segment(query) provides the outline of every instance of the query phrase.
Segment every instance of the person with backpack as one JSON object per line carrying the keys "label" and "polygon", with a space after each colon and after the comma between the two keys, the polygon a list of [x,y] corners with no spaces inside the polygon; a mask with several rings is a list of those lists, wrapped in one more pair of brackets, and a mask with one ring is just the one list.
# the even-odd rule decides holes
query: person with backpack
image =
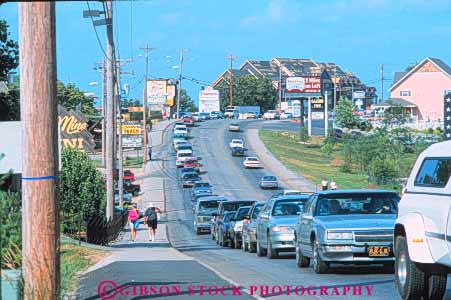
{"label": "person with backpack", "polygon": [[144,217],[144,221],[147,225],[149,229],[149,241],[151,241],[151,242],[155,240],[156,231],[158,222],[158,219],[156,209],[152,204],[149,204],[149,205],[145,212]]}
{"label": "person with backpack", "polygon": [[137,230],[139,227],[139,219],[140,215],[136,205],[133,205],[131,210],[129,210],[128,219],[130,223],[131,235],[131,241],[136,241]]}

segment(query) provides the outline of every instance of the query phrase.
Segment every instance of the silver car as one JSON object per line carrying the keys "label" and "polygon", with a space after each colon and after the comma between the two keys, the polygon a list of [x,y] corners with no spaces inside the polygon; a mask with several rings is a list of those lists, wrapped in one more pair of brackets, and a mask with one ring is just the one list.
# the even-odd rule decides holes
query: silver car
{"label": "silver car", "polygon": [[400,198],[395,192],[376,190],[332,190],[313,194],[307,203],[304,212],[298,219],[296,226],[296,262],[299,267],[309,267],[311,258],[313,262],[313,268],[316,273],[326,273],[331,263],[350,264],[381,264],[390,266],[394,263],[393,248],[393,240],[394,226],[397,214],[397,206]]}
{"label": "silver car", "polygon": [[266,202],[258,202],[254,204],[249,212],[248,218],[245,218],[243,223],[242,238],[243,242],[242,243],[242,248],[244,251],[248,251],[252,253],[256,251],[256,224],[258,215],[265,203]]}
{"label": "silver car", "polygon": [[217,211],[220,201],[226,201],[226,199],[217,197],[212,199],[205,199],[201,198],[197,203],[194,210],[194,229],[198,235],[203,231],[209,232],[211,227],[211,223],[213,216]]}
{"label": "silver car", "polygon": [[294,239],[295,224],[299,214],[303,212],[305,202],[306,202],[309,196],[305,195],[285,196],[282,195],[271,198],[264,206],[257,219],[257,250],[257,255],[262,256],[267,255],[268,258],[274,258],[278,256],[280,252],[294,252],[295,248]]}

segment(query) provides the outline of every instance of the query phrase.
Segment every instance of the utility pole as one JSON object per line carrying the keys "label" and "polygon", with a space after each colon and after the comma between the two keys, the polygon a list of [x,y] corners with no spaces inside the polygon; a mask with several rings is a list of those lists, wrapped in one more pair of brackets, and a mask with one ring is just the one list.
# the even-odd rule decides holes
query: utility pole
{"label": "utility pole", "polygon": [[230,78],[229,87],[229,94],[230,100],[229,105],[230,107],[233,106],[233,60],[234,60],[238,57],[235,57],[231,55],[230,55],[226,58],[230,60],[230,75],[229,80]]}
{"label": "utility pole", "polygon": [[120,71],[120,62],[116,69],[117,78],[116,83],[117,111],[118,133],[118,177],[119,199],[119,203],[120,207],[123,207],[123,158],[122,135],[122,124],[121,95],[120,76],[121,72]]}
{"label": "utility pole", "polygon": [[177,119],[181,118],[180,117],[180,102],[182,86],[182,82],[183,66],[183,62],[184,58],[183,53],[184,53],[184,49],[180,49],[179,52],[180,50],[179,57],[180,55],[179,76],[179,86],[177,96]]}
{"label": "utility pole", "polygon": [[[147,97],[148,97],[147,93],[148,71],[148,66],[149,52],[155,48],[149,48],[147,44],[145,48],[139,48],[145,52],[145,76],[144,80],[143,101],[143,162],[145,162],[148,160],[147,155],[147,141],[148,137],[147,126],[147,115],[146,111],[147,107]],[[151,117],[151,111],[149,107],[149,114]]]}
{"label": "utility pole", "polygon": [[380,103],[382,103],[384,100],[384,66],[382,63],[381,68],[381,72],[380,70],[381,74],[381,99]]}
{"label": "utility pole", "polygon": [[102,62],[102,166],[105,167],[106,165],[106,134],[105,130],[106,124],[106,102],[107,90],[106,62],[104,59]]}
{"label": "utility pole", "polygon": [[281,111],[282,95],[282,70],[283,64],[280,64],[279,69],[279,111]]}
{"label": "utility pole", "polygon": [[58,161],[58,119],[56,91],[56,56],[55,21],[55,2],[23,2],[19,4],[20,48],[20,72],[21,76],[20,87],[22,130],[22,247],[22,273],[24,281],[24,299],[29,300],[55,300],[60,298],[60,259],[59,206]]}
{"label": "utility pole", "polygon": [[336,93],[337,75],[336,77],[337,69],[336,64],[334,64],[334,77],[333,81],[334,93],[333,100],[334,106],[334,110],[336,107],[337,101],[336,97]]}
{"label": "utility pole", "polygon": [[109,220],[113,218],[114,214],[113,207],[114,209],[114,178],[115,158],[114,154],[115,150],[114,137],[116,135],[115,128],[114,101],[115,85],[114,70],[115,64],[113,34],[112,20],[113,16],[113,5],[112,0],[105,1],[106,7],[105,15],[107,23],[107,40],[106,44],[107,52],[106,64],[107,82],[107,98],[106,113],[107,111],[106,120],[106,168],[107,194],[106,217]]}

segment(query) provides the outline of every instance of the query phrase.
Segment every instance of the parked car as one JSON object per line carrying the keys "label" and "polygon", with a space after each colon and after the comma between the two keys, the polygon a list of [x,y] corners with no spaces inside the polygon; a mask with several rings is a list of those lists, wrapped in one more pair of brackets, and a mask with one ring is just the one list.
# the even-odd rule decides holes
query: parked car
{"label": "parked car", "polygon": [[204,231],[210,232],[211,227],[211,223],[213,216],[217,211],[220,201],[227,201],[222,198],[210,199],[206,198],[202,198],[196,203],[194,213],[194,229],[198,235],[199,234]]}
{"label": "parked car", "polygon": [[214,111],[210,113],[211,120],[212,119],[221,119],[223,118],[223,114],[219,111]]}
{"label": "parked car", "polygon": [[234,146],[236,147],[231,148],[231,152],[232,156],[244,156],[247,149],[243,147],[239,146]]}
{"label": "parked car", "polygon": [[239,139],[232,139],[230,143],[229,144],[229,148],[238,147],[244,147],[244,143],[243,140]]}
{"label": "parked car", "polygon": [[249,211],[251,208],[251,206],[241,206],[236,212],[232,219],[231,220],[231,225],[229,229],[230,242],[230,246],[233,248],[239,249],[243,246],[241,246],[242,240],[242,231],[244,218],[249,215]]}
{"label": "parked car", "polygon": [[451,185],[451,140],[432,145],[420,154],[410,174],[406,187],[399,205],[399,210],[395,225],[394,245],[396,258],[395,265],[395,282],[402,299],[419,299],[423,296],[427,299],[444,299],[447,283],[447,277],[451,272]]}
{"label": "parked car", "polygon": [[[132,195],[129,193],[125,191],[123,191],[123,203],[131,203],[132,201]],[[115,189],[114,192],[114,200],[115,204],[118,204],[120,202],[119,199],[119,189]]]}
{"label": "parked car", "polygon": [[269,110],[263,114],[263,119],[268,120],[276,120],[280,119],[280,113],[276,110]]}
{"label": "parked car", "polygon": [[176,128],[173,133],[177,135],[185,136],[185,138],[188,134],[188,130],[185,128],[186,129],[180,128]]}
{"label": "parked car", "polygon": [[175,147],[175,149],[177,152],[181,150],[191,150],[192,152],[192,147],[191,143],[187,142],[183,142],[181,143],[177,143]]}
{"label": "parked car", "polygon": [[309,196],[307,195],[291,195],[287,196],[278,196],[270,199],[262,209],[257,219],[257,256],[263,256],[266,254],[268,258],[274,258],[278,256],[280,252],[290,252],[295,250],[295,227],[297,218],[304,210],[304,206]]}
{"label": "parked car", "polygon": [[174,131],[177,130],[186,130],[188,129],[186,124],[183,122],[177,122],[174,126]]}
{"label": "parked car", "polygon": [[191,157],[193,156],[193,152],[191,148],[184,148],[186,149],[181,149],[177,150],[177,155],[180,154],[186,154],[190,155],[187,157]]}
{"label": "parked car", "polygon": [[195,157],[190,157],[184,160],[183,167],[186,168],[193,168],[198,172],[200,172],[200,165],[197,158]]}
{"label": "parked car", "polygon": [[192,117],[190,116],[186,116],[184,117],[183,117],[182,121],[186,126],[190,127],[194,126],[194,121]]}
{"label": "parked car", "polygon": [[212,186],[207,182],[202,181],[194,183],[194,184],[191,191],[191,197],[193,200],[195,196],[201,194],[207,194],[212,195],[213,191]]}
{"label": "parked car", "polygon": [[188,168],[183,167],[181,170],[181,176],[183,179],[183,175],[187,173],[194,173],[198,174],[198,172],[193,168],[188,167]]}
{"label": "parked car", "polygon": [[256,202],[251,208],[247,217],[243,220],[242,241],[242,248],[244,251],[248,251],[252,253],[256,251],[256,223],[258,215],[262,207],[264,206],[265,202]]}
{"label": "parked car", "polygon": [[200,118],[199,113],[193,113],[191,116],[194,122],[198,122],[201,121]]}
{"label": "parked car", "polygon": [[201,112],[200,114],[199,112],[200,119],[203,121],[209,120],[210,118],[210,113],[206,112]]}
{"label": "parked car", "polygon": [[176,154],[176,166],[178,167],[182,167],[184,164],[185,160],[186,160],[193,157],[192,152],[183,152],[181,151]]}
{"label": "parked car", "polygon": [[201,179],[197,172],[187,172],[182,174],[182,185],[184,188],[187,187],[191,187],[193,186],[195,182],[201,181]]}
{"label": "parked car", "polygon": [[239,116],[239,112],[237,108],[233,107],[228,107],[225,112],[224,115],[224,117],[229,118],[237,118]]}
{"label": "parked car", "polygon": [[237,123],[232,123],[228,126],[228,130],[231,132],[240,132],[240,125]]}
{"label": "parked car", "polygon": [[261,189],[278,189],[278,181],[276,177],[268,175],[266,176],[261,177],[259,185]]}
{"label": "parked car", "polygon": [[138,195],[140,192],[140,185],[136,184],[133,184],[131,180],[123,180],[123,189],[127,192],[133,195],[134,196],[138,196]]}
{"label": "parked car", "polygon": [[235,211],[226,211],[228,212],[224,212],[218,220],[216,225],[217,229],[217,235],[216,242],[221,246],[226,247],[231,244],[230,234],[229,227],[230,229],[231,221],[232,219],[235,214]]}
{"label": "parked car", "polygon": [[376,190],[330,190],[313,194],[306,205],[304,213],[298,218],[296,230],[296,262],[299,267],[308,267],[312,258],[314,271],[319,274],[327,272],[331,263],[350,264],[382,264],[390,266],[394,263],[393,248],[393,235],[399,197],[396,193],[390,191]]}
{"label": "parked car", "polygon": [[244,161],[243,160],[243,165],[246,169],[249,168],[260,168],[261,166],[260,162],[257,157],[246,157]]}
{"label": "parked car", "polygon": [[218,235],[218,229],[216,225],[216,223],[222,216],[225,212],[238,210],[240,206],[248,206],[252,205],[256,201],[250,200],[229,200],[220,203],[217,213],[215,213],[215,216],[212,222],[212,226],[211,231],[212,239],[216,239]]}
{"label": "parked car", "polygon": [[246,112],[248,113],[244,113],[243,118],[246,119],[256,119],[257,117],[257,115],[253,112]]}
{"label": "parked car", "polygon": [[[131,180],[132,182],[135,181],[135,174],[130,170],[124,170],[123,173],[123,179],[126,180]],[[114,179],[117,180],[119,176],[119,169],[115,169],[114,174]]]}
{"label": "parked car", "polygon": [[280,119],[292,119],[292,113],[286,112],[284,112],[280,114]]}

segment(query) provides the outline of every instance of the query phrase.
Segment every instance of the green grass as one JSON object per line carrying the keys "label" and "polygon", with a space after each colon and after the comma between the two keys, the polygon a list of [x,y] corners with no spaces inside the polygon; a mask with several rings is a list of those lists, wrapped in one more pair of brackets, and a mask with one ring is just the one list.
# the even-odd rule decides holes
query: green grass
{"label": "green grass", "polygon": [[109,253],[109,252],[101,250],[84,247],[71,243],[64,243],[64,241],[61,245],[61,290],[63,295],[66,293],[74,291],[78,285],[77,274],[84,271],[99,261]]}
{"label": "green grass", "polygon": [[137,168],[142,166],[143,162],[143,157],[141,156],[137,157],[126,157],[125,161],[124,162],[124,167],[135,167]]}
{"label": "green grass", "polygon": [[[341,172],[340,167],[343,161],[343,155],[340,145],[329,156],[322,152],[320,146],[323,138],[315,138],[311,140],[309,145],[299,143],[297,138],[292,138],[282,135],[280,132],[268,130],[259,130],[259,136],[263,142],[276,158],[292,171],[302,176],[314,184],[319,186],[324,177],[331,181],[333,178],[337,183],[338,188],[343,189],[375,188],[390,189],[397,189],[400,187],[378,185],[369,183],[367,174],[359,172],[356,166],[351,173]],[[410,170],[416,159],[416,154],[406,154],[401,166],[403,177],[407,177]]]}

